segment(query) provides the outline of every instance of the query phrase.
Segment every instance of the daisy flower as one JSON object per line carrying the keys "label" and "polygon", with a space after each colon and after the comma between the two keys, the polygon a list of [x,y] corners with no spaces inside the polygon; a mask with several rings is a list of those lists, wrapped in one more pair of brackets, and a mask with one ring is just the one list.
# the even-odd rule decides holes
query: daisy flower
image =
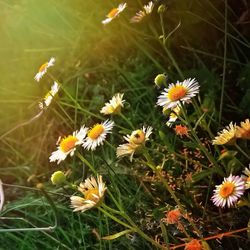
{"label": "daisy flower", "polygon": [[103,113],[105,115],[115,114],[119,114],[121,112],[121,108],[122,108],[125,101],[125,100],[122,99],[124,94],[117,93],[117,94],[113,96],[111,100],[109,102],[105,103],[105,106],[101,109],[100,113]]}
{"label": "daisy flower", "polygon": [[177,106],[174,108],[173,109],[169,116],[169,119],[166,124],[168,127],[171,127],[174,122],[178,119],[178,115],[180,114],[181,110],[179,106]]}
{"label": "daisy flower", "polygon": [[217,185],[215,191],[214,189],[214,194],[211,199],[215,205],[222,208],[226,205],[229,207],[233,206],[242,195],[243,195],[245,187],[245,182],[243,178],[239,176],[233,176],[231,173],[230,176],[226,178],[224,178],[224,180],[221,185]]}
{"label": "daisy flower", "polygon": [[185,249],[183,250],[201,250],[203,249],[201,244],[200,244],[199,240],[195,239],[192,239],[191,241],[185,244]]}
{"label": "daisy flower", "polygon": [[113,8],[106,16],[107,18],[101,22],[105,25],[110,22],[115,18],[127,7],[127,3],[121,3],[123,4],[119,4],[119,5],[117,8]]}
{"label": "daisy flower", "polygon": [[181,137],[182,138],[184,136],[188,137],[189,136],[188,131],[189,133],[189,129],[185,126],[181,125],[176,125],[174,129],[176,134],[177,135]]}
{"label": "daisy flower", "polygon": [[86,139],[83,144],[83,147],[89,150],[91,149],[92,151],[96,149],[96,147],[103,144],[106,137],[108,133],[111,133],[112,128],[113,130],[114,122],[112,121],[106,120],[105,122],[96,124],[90,129],[88,130]]}
{"label": "daisy flower", "polygon": [[239,138],[246,139],[250,140],[250,123],[249,119],[246,119],[245,122],[241,122],[240,125],[242,126],[238,127],[237,126],[236,136]]}
{"label": "daisy flower", "polygon": [[244,175],[242,177],[245,181],[245,189],[249,189],[250,187],[250,166],[249,164],[249,168],[245,168],[244,172],[243,170]]}
{"label": "daisy flower", "polygon": [[148,4],[143,6],[143,10],[141,10],[137,13],[136,14],[135,16],[131,18],[130,22],[132,23],[136,23],[141,21],[145,16],[150,14],[152,12],[154,5],[152,1],[151,0]]}
{"label": "daisy flower", "polygon": [[43,101],[38,103],[40,104],[39,105],[40,109],[43,109],[48,107],[51,103],[54,96],[56,95],[60,88],[59,84],[55,81],[54,82],[54,83],[51,88],[51,90],[47,93],[43,99]]}
{"label": "daisy flower", "polygon": [[122,144],[118,146],[116,154],[117,154],[117,157],[122,157],[128,155],[130,155],[130,160],[132,163],[133,156],[135,152],[140,146],[141,145],[138,145],[130,143],[124,143],[126,144]]}
{"label": "daisy flower", "polygon": [[53,65],[54,67],[55,59],[53,56],[51,59],[50,57],[50,60],[42,65],[40,67],[37,74],[36,74],[34,78],[38,83],[43,76],[44,75],[46,74],[48,68],[52,67]]}
{"label": "daisy flower", "polygon": [[151,135],[152,131],[152,127],[144,127],[143,125],[143,128],[132,132],[131,135],[128,135],[124,136],[124,139],[129,143],[122,144],[118,146],[116,154],[117,154],[117,157],[124,157],[122,156],[130,155],[130,161],[132,161],[135,151],[139,149],[143,146],[144,146],[146,141],[149,140],[149,136]]}
{"label": "daisy flower", "polygon": [[85,138],[87,133],[87,127],[86,129],[83,125],[78,133],[78,131],[73,132],[73,135],[70,135],[61,139],[59,136],[58,143],[59,145],[56,151],[52,152],[52,153],[49,159],[50,159],[50,162],[55,162],[56,160],[58,165],[61,161],[65,160],[68,155],[73,156],[76,149],[76,146],[79,145],[83,144]]}
{"label": "daisy flower", "polygon": [[87,210],[99,205],[103,200],[106,189],[107,189],[102,179],[102,176],[97,176],[97,180],[93,177],[87,178],[83,184],[82,182],[78,188],[79,191],[83,194],[84,198],[79,196],[72,196],[70,197],[71,201],[71,207],[75,209],[72,211],[79,211],[84,212]]}
{"label": "daisy flower", "polygon": [[236,134],[237,128],[236,124],[234,124],[231,122],[228,127],[227,125],[222,131],[217,134],[219,135],[215,137],[213,141],[212,140],[213,145],[217,145],[232,144],[235,142],[236,138]]}
{"label": "daisy flower", "polygon": [[166,108],[173,108],[177,106],[179,102],[183,102],[183,103],[187,102],[193,97],[197,94],[199,93],[199,83],[194,79],[188,78],[190,79],[187,79],[182,82],[177,81],[177,83],[176,84],[172,83],[168,86],[170,87],[164,89],[164,90],[158,98],[157,105],[162,106]]}

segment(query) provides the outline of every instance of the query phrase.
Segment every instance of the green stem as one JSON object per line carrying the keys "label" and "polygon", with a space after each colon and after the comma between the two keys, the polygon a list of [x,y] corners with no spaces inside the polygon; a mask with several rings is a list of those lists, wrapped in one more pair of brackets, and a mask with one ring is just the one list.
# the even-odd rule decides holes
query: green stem
{"label": "green stem", "polygon": [[[184,79],[184,76],[177,63],[172,54],[168,49],[166,45],[166,34],[164,24],[163,15],[164,14],[160,13],[160,21],[163,35],[163,39],[162,42],[163,48],[167,54],[169,58],[173,64],[182,80]],[[155,35],[156,33],[157,35],[158,38],[158,35],[154,28],[151,25],[151,29]]]}
{"label": "green stem", "polygon": [[248,154],[236,143],[233,145],[246,157],[249,161],[250,159],[250,158]]}
{"label": "green stem", "polygon": [[[145,149],[144,155],[148,162],[147,164],[157,175],[160,179],[161,181],[165,186],[167,190],[178,206],[182,214],[185,214],[185,210],[182,205],[181,203],[170,186],[169,186],[168,182],[164,179],[159,171],[158,171],[151,158],[147,151]],[[193,222],[192,220],[189,220],[190,223],[199,236],[200,238],[201,236],[201,234],[199,230]]]}
{"label": "green stem", "polygon": [[84,158],[78,151],[76,154],[78,158],[90,168],[94,174],[97,174],[97,172],[91,163]]}
{"label": "green stem", "polygon": [[119,116],[131,127],[134,131],[134,126],[133,125],[129,119],[126,119],[128,118],[121,113],[119,113]]}
{"label": "green stem", "polygon": [[134,227],[132,227],[126,223],[122,221],[113,215],[108,212],[104,209],[100,207],[97,208],[104,214],[113,220],[122,225],[134,231],[136,231],[132,228]]}
{"label": "green stem", "polygon": [[219,125],[221,122],[222,112],[224,96],[225,83],[226,67],[227,48],[227,12],[228,14],[227,7],[227,0],[225,0],[225,16],[224,23],[225,21],[224,31],[225,29],[224,38],[224,48],[223,65],[223,71],[222,75],[223,75],[222,79],[221,96],[220,101],[219,118]]}
{"label": "green stem", "polygon": [[210,163],[216,167],[216,171],[221,175],[224,176],[224,174],[220,168],[216,161],[210,154],[207,150],[206,147],[204,147],[202,143],[198,137],[193,129],[189,120],[184,106],[183,103],[180,102],[181,107],[182,111],[182,113],[187,124],[189,128],[191,133],[195,140],[201,150],[205,155],[210,162]]}

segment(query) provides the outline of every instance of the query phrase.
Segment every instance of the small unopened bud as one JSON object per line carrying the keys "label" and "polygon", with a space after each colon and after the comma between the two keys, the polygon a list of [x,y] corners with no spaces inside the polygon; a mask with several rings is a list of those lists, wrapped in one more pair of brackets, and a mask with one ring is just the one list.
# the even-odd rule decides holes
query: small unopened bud
{"label": "small unopened bud", "polygon": [[51,182],[55,185],[59,185],[63,184],[66,180],[66,178],[65,174],[61,171],[57,171],[53,173],[51,177]]}
{"label": "small unopened bud", "polygon": [[166,8],[167,7],[163,4],[161,4],[158,8],[158,13],[162,13],[165,12]]}
{"label": "small unopened bud", "polygon": [[167,79],[167,75],[165,74],[159,74],[155,77],[154,82],[158,87],[160,87],[165,84],[166,84]]}

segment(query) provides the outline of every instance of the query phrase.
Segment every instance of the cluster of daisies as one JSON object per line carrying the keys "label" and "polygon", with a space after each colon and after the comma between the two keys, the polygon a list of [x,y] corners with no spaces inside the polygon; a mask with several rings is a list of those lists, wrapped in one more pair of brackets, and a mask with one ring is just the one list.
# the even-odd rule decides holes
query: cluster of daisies
{"label": "cluster of daisies", "polygon": [[[57,161],[58,164],[68,156],[66,155],[73,155],[78,145],[82,145],[86,150],[95,150],[97,146],[102,145],[106,138],[107,133],[111,133],[114,125],[113,121],[106,120],[105,122],[97,124],[92,128],[90,129],[84,126],[82,126],[79,132],[77,131],[63,139],[59,138],[58,143],[59,144],[57,149],[50,157],[50,161]],[[179,113],[180,107],[180,103],[184,104],[190,101],[199,91],[199,83],[194,79],[187,79],[182,82],[172,83],[162,92],[158,99],[157,104],[167,109],[170,109],[174,112]],[[87,179],[85,183],[81,183],[78,189],[85,197],[73,196],[71,199],[71,204],[75,211],[85,211],[91,207],[98,205],[103,198],[106,188],[106,187],[102,180],[100,175],[96,181],[93,177]],[[117,157],[130,156],[130,161],[132,161],[135,152],[140,152],[145,146],[146,141],[148,141],[153,129],[149,127],[144,126],[140,129],[135,130],[130,134],[123,137],[126,143],[119,145],[116,152]],[[123,94],[117,94],[108,102],[105,105],[100,111],[103,115],[112,115],[120,113],[125,101],[123,98]],[[175,120],[172,115],[170,122]]]}
{"label": "cluster of daisies", "polygon": [[[82,146],[85,150],[96,150],[97,147],[103,145],[106,139],[107,134],[111,133],[114,126],[114,122],[108,119],[106,121],[95,124],[91,129],[84,125],[78,130],[67,136],[58,139],[57,144],[57,150],[53,152],[49,158],[51,162],[57,162],[57,164],[65,160],[68,155],[73,156],[78,146]],[[198,94],[200,86],[196,79],[189,78],[181,82],[171,83],[161,92],[156,103],[163,108],[163,112],[169,113],[169,119],[166,124],[170,127],[178,118],[181,113],[181,106],[186,103],[190,103],[192,98]],[[222,207],[235,205],[246,189],[250,188],[250,169],[246,168],[243,172],[243,176],[235,176],[231,175],[223,180],[222,184],[217,186],[211,199],[216,206]],[[101,175],[97,181],[92,177],[86,180],[86,184],[80,183],[79,190],[83,193],[85,198],[73,196],[71,200],[75,211],[84,211],[90,207],[96,205],[103,197],[106,187],[102,180]],[[132,162],[135,152],[139,152],[144,148],[146,141],[148,141],[153,129],[149,127],[144,126],[140,129],[135,130],[130,134],[124,136],[125,143],[118,146],[116,153],[118,157],[130,156]],[[233,144],[239,138],[250,139],[250,121],[247,119],[239,125],[231,123],[218,134],[213,141],[213,145]],[[113,115],[120,114],[125,102],[123,98],[124,94],[118,93],[108,102],[101,108],[100,112],[104,115]],[[39,106],[42,110],[46,108],[51,104],[52,100],[59,90],[61,85],[55,80],[50,91],[46,94]],[[43,64],[39,69],[35,77],[35,81],[40,81],[43,76],[47,73],[48,69],[55,64],[55,59],[52,57],[49,61]],[[176,134],[181,136],[188,135],[188,128],[180,124],[175,126],[175,130]],[[155,82],[159,87],[162,83],[166,84],[166,75],[160,74],[155,77]],[[59,175],[59,173],[51,178],[56,179]],[[127,5],[124,5],[119,7],[124,9]]]}
{"label": "cluster of daisies", "polygon": [[[151,0],[149,3],[143,6],[142,10],[139,10],[130,20],[131,23],[137,23],[141,21],[144,17],[148,15],[152,12],[154,7],[154,4]],[[119,16],[119,14],[125,10],[127,6],[127,3],[122,3],[118,5],[118,7],[111,9],[109,13],[107,14],[105,19],[101,22],[105,25],[109,23],[114,19]]]}
{"label": "cluster of daisies", "polygon": [[[223,184],[216,186],[212,200],[216,206],[222,207],[226,206],[230,207],[236,204],[239,199],[243,194],[245,190],[250,188],[250,168],[245,168],[242,176],[235,176],[231,174],[228,178],[224,178]],[[250,123],[249,119],[247,119],[240,123],[240,127],[232,123],[232,122],[227,126],[214,138],[213,143],[215,145],[234,145],[237,139],[245,139],[250,140]]]}

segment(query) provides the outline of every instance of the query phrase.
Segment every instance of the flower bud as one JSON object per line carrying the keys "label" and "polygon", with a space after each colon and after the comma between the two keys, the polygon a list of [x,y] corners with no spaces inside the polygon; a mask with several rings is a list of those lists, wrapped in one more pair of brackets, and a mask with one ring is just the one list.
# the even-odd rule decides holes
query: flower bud
{"label": "flower bud", "polygon": [[159,74],[155,77],[154,82],[158,87],[160,87],[166,83],[167,79],[167,75],[165,74]]}
{"label": "flower bud", "polygon": [[161,4],[158,8],[158,13],[162,13],[165,12],[166,8],[167,7],[163,4]]}
{"label": "flower bud", "polygon": [[63,184],[66,180],[66,178],[65,174],[61,171],[57,171],[53,173],[51,177],[51,182],[55,185],[59,185]]}

